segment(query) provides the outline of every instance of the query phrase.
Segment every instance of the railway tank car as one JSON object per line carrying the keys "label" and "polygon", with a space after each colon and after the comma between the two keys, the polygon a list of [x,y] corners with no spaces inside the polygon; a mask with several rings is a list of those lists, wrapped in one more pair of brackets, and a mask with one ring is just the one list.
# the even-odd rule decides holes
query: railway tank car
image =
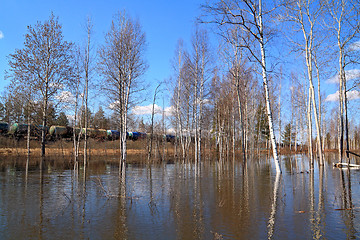
{"label": "railway tank car", "polygon": [[[13,123],[8,129],[8,136],[10,136],[19,139],[27,137],[28,127],[30,125],[26,124],[18,123]],[[30,127],[30,137],[39,139],[41,137],[43,126],[41,125],[37,125],[31,124]],[[49,128],[50,127],[45,127],[45,134],[48,134]]]}
{"label": "railway tank car", "polygon": [[[0,135],[7,137],[13,137],[19,140],[27,137],[28,124],[19,123],[15,123],[11,125],[5,122],[0,122]],[[62,139],[72,139],[74,135],[74,128],[69,126],[52,125],[50,128],[46,127],[47,140],[54,141]],[[87,137],[100,140],[108,140],[112,141],[120,139],[120,132],[117,130],[107,130],[103,129],[87,128]],[[135,141],[142,139],[146,139],[148,137],[147,133],[133,131],[135,132],[126,132],[126,139],[130,140]],[[40,139],[41,137],[43,126],[41,125],[36,125],[32,124],[30,127],[30,137],[37,139]],[[160,136],[167,142],[175,143],[175,136],[171,135],[159,135],[153,134],[156,136]],[[79,136],[83,138],[85,134],[85,128],[75,128],[75,136]]]}
{"label": "railway tank car", "polygon": [[[55,140],[63,138],[73,138],[73,135],[74,131],[72,127],[66,126],[62,126],[54,125],[50,127],[49,134],[51,140]],[[75,128],[76,137],[79,134],[80,130],[79,128]]]}
{"label": "railway tank car", "polygon": [[2,135],[6,135],[8,133],[9,129],[9,124],[6,122],[0,122],[0,134]]}

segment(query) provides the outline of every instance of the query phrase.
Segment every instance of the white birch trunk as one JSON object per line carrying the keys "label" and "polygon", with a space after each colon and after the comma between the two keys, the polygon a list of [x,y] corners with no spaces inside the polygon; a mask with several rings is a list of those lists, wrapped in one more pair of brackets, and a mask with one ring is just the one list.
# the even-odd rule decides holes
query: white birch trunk
{"label": "white birch trunk", "polygon": [[265,54],[265,46],[264,48],[265,43],[263,37],[263,33],[262,12],[262,2],[263,1],[259,0],[259,14],[258,19],[259,17],[260,38],[259,43],[260,43],[261,55],[261,59],[262,75],[264,87],[266,102],[268,121],[269,124],[270,138],[272,146],[273,156],[276,169],[276,172],[281,173],[281,169],[279,161],[278,154],[276,139],[274,133],[273,124],[272,113],[270,104],[269,93],[267,75],[266,63]]}
{"label": "white birch trunk", "polygon": [[177,136],[179,139],[182,151],[182,155],[183,161],[185,158],[185,145],[183,137],[184,137],[182,126],[181,114],[180,109],[180,103],[181,97],[180,99],[181,93],[181,72],[182,64],[181,62],[182,58],[181,49],[179,49],[178,60],[178,71],[179,69],[178,78],[177,97],[176,106],[177,122],[178,136]]}
{"label": "white birch trunk", "polygon": [[312,124],[311,107],[311,98],[310,94],[311,90],[309,89],[308,107],[307,115],[308,119],[308,137],[309,145],[308,149],[310,161],[310,169],[313,169],[314,165],[313,151],[312,140]]}

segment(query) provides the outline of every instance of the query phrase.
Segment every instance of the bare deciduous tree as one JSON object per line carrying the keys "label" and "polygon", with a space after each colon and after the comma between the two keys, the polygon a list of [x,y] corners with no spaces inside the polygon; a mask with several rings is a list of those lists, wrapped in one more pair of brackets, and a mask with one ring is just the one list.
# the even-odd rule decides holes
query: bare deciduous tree
{"label": "bare deciduous tree", "polygon": [[42,23],[38,22],[35,26],[28,26],[28,32],[25,36],[24,48],[20,49],[16,49],[14,53],[9,55],[9,61],[10,71],[8,77],[10,77],[13,84],[26,86],[32,89],[33,94],[42,104],[42,126],[41,149],[41,156],[43,160],[45,156],[45,140],[48,115],[48,105],[50,100],[53,100],[56,95],[63,87],[66,84],[73,79],[72,49],[73,44],[64,40],[62,32],[62,28],[58,21],[58,18],[51,14],[50,18]]}
{"label": "bare deciduous tree", "polygon": [[127,121],[131,93],[135,90],[136,83],[146,70],[147,65],[144,59],[144,53],[146,45],[145,35],[141,28],[140,23],[132,19],[125,12],[121,12],[114,16],[110,29],[105,37],[105,43],[100,47],[99,54],[99,64],[100,72],[103,78],[102,88],[107,94],[115,110],[118,114],[120,121],[120,148],[121,152],[120,161],[121,166],[119,171],[123,172],[126,161],[126,143]]}
{"label": "bare deciduous tree", "polygon": [[192,112],[193,110],[193,123],[194,125],[193,130],[195,137],[195,162],[200,164],[201,160],[201,152],[202,130],[203,108],[207,89],[206,85],[208,81],[211,71],[210,62],[211,64],[210,49],[208,35],[206,31],[197,27],[192,40],[192,53],[187,55],[190,66],[190,73],[192,77],[193,93]]}
{"label": "bare deciduous tree", "polygon": [[93,25],[90,17],[87,20],[86,27],[87,39],[86,44],[83,55],[83,62],[84,82],[85,80],[84,87],[84,117],[85,115],[84,123],[85,121],[84,127],[85,131],[84,132],[84,172],[86,172],[87,158],[87,132],[89,123],[88,114],[88,100],[89,84],[92,67],[91,66],[92,62],[91,53],[90,53],[92,48],[91,41],[91,37],[93,33]]}
{"label": "bare deciduous tree", "polygon": [[[263,11],[263,5],[262,0],[221,0],[212,5],[207,5],[203,6],[204,10],[213,17],[209,21],[204,21],[214,23],[221,25],[235,25],[248,34],[245,34],[241,42],[237,47],[246,49],[251,55],[254,61],[260,65],[266,101],[266,108],[268,120],[271,143],[273,152],[273,156],[276,169],[277,172],[281,172],[280,164],[279,162],[277,145],[274,132],[273,121],[268,82],[268,71],[266,63],[266,44],[271,36],[268,25],[265,27],[264,22],[264,18],[268,12]],[[265,23],[269,24],[269,20]],[[253,46],[258,45],[258,48]]]}
{"label": "bare deciduous tree", "polygon": [[336,39],[338,50],[338,58],[339,68],[338,72],[339,88],[339,137],[338,141],[339,145],[339,161],[342,163],[344,135],[344,129],[345,131],[346,155],[349,162],[349,136],[348,123],[347,88],[345,67],[351,63],[351,57],[354,53],[353,49],[350,46],[355,38],[359,36],[360,30],[360,14],[358,1],[346,0],[348,1],[343,0],[339,1],[328,0],[326,5],[330,18],[328,26],[333,33],[333,35]]}
{"label": "bare deciduous tree", "polygon": [[[321,165],[323,165],[323,154],[321,140],[322,142],[319,110],[316,103],[314,86],[313,81],[313,66],[314,60],[313,60],[315,48],[316,34],[317,27],[319,24],[319,19],[323,11],[323,6],[322,2],[314,1],[305,1],[300,0],[296,1],[290,1],[285,4],[286,8],[286,16],[289,21],[293,23],[294,29],[299,31],[303,34],[304,44],[293,42],[298,46],[302,47],[304,53],[307,70],[308,79],[309,83],[309,104],[312,103],[309,106],[309,111],[311,111],[311,105],[312,105],[315,120],[315,124],[317,133],[317,145],[318,153]],[[309,120],[309,125],[311,122],[311,115],[309,112],[308,116]],[[311,131],[312,126],[310,125],[309,130]],[[312,136],[308,136],[311,138]]]}

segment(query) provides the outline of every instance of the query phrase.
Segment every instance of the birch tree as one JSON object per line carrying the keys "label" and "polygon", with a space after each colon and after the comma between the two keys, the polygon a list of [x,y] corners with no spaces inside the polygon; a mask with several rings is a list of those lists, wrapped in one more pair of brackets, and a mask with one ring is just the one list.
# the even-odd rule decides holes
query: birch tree
{"label": "birch tree", "polygon": [[193,122],[194,113],[193,115],[194,106],[193,108],[194,100],[194,89],[193,68],[190,56],[188,52],[184,50],[182,41],[179,41],[176,51],[176,63],[174,63],[176,83],[174,90],[173,96],[171,100],[174,106],[175,110],[174,114],[175,116],[175,122],[177,134],[180,142],[183,162],[188,159],[190,155],[189,153],[191,141],[191,134],[193,126]]}
{"label": "birch tree", "polygon": [[177,136],[177,143],[180,142],[182,157],[184,160],[185,156],[185,146],[184,139],[183,124],[181,110],[181,98],[183,95],[181,90],[183,85],[184,56],[183,41],[179,40],[177,45],[175,58],[174,65],[176,84],[174,88],[174,91],[172,100],[173,104],[175,107],[174,109],[176,134]]}
{"label": "birch tree", "polygon": [[102,88],[107,94],[112,104],[113,108],[117,113],[120,121],[120,149],[121,153],[120,160],[120,172],[122,173],[126,165],[126,139],[128,112],[131,95],[135,89],[136,83],[145,72],[148,67],[144,59],[144,53],[146,45],[145,33],[142,30],[139,22],[131,18],[124,12],[120,12],[114,16],[110,29],[105,36],[105,43],[100,47],[99,54],[99,70],[102,77],[103,77]]}
{"label": "birch tree", "polygon": [[91,41],[91,37],[93,33],[93,25],[91,19],[92,18],[88,18],[86,24],[86,35],[87,33],[86,45],[84,49],[83,58],[83,62],[84,84],[84,117],[85,115],[84,123],[85,121],[84,127],[85,131],[84,132],[84,160],[83,164],[84,168],[84,172],[86,172],[87,158],[87,131],[89,123],[88,114],[88,100],[89,84],[91,73],[92,68],[91,66],[92,62],[91,53],[92,45]]}
{"label": "birch tree", "polygon": [[[78,169],[79,158],[78,160],[79,152],[80,138],[80,134],[78,135],[76,134],[76,130],[78,122],[78,116],[79,102],[81,98],[80,96],[81,82],[81,77],[80,56],[80,49],[76,49],[78,50],[75,53],[75,61],[74,65],[75,79],[71,88],[72,95],[74,96],[73,101],[73,108],[72,108],[74,112],[72,124],[73,133],[73,137],[74,159],[74,172],[77,172],[79,168]],[[80,125],[79,134],[80,132],[81,127]]]}
{"label": "birch tree", "polygon": [[209,78],[210,66],[210,48],[209,43],[208,36],[207,32],[203,29],[196,28],[192,41],[192,51],[191,55],[188,55],[192,79],[193,89],[193,101],[192,106],[194,129],[195,141],[194,145],[195,149],[195,162],[200,164],[201,160],[201,152],[202,130],[203,109],[204,103],[204,96],[206,96],[206,83]]}
{"label": "birch tree", "polygon": [[[266,58],[266,44],[270,37],[269,26],[264,24],[264,17],[268,16],[266,11],[263,11],[263,5],[262,0],[221,0],[215,3],[203,6],[204,10],[212,15],[212,19],[205,22],[211,22],[220,25],[235,25],[248,34],[244,35],[243,42],[239,43],[238,47],[246,49],[251,55],[254,61],[260,65],[266,101],[266,108],[269,125],[270,136],[275,166],[277,172],[281,172],[275,135],[273,122],[272,111],[270,103],[268,81],[268,72]],[[265,23],[270,24],[267,20]]]}
{"label": "birch tree", "polygon": [[[314,57],[315,48],[316,32],[319,24],[319,20],[323,11],[323,6],[322,2],[316,1],[309,1],[297,0],[295,1],[290,1],[285,4],[286,8],[286,19],[293,23],[295,31],[300,31],[303,37],[303,44],[296,42],[295,41],[296,47],[302,47],[302,51],[304,52],[305,60],[307,71],[307,75],[309,83],[309,104],[309,111],[311,111],[311,104],[313,110],[314,116],[317,135],[317,146],[320,163],[320,165],[323,165],[323,154],[321,140],[322,142],[319,110],[317,106],[314,87],[313,80],[313,66],[314,62],[313,55]],[[311,124],[310,116],[308,113],[309,123]],[[309,129],[312,128],[310,124]]]}
{"label": "birch tree", "polygon": [[228,46],[223,48],[223,53],[225,57],[224,61],[228,63],[229,73],[232,79],[234,91],[236,92],[237,104],[237,108],[239,116],[240,132],[241,143],[243,155],[244,162],[246,162],[246,142],[245,127],[246,123],[244,107],[247,105],[247,84],[250,78],[250,72],[247,68],[247,58],[244,54],[243,49],[237,47],[239,42],[241,42],[241,34],[244,34],[243,31],[235,26],[233,26],[228,30],[223,35]]}
{"label": "birch tree", "polygon": [[152,152],[153,143],[154,135],[154,122],[155,108],[156,98],[158,91],[158,89],[161,85],[161,83],[159,83],[156,88],[154,94],[153,98],[152,111],[151,117],[150,140],[148,147],[148,163],[150,163]]}
{"label": "birch tree", "polygon": [[339,136],[338,140],[339,148],[339,161],[342,163],[344,135],[345,130],[346,154],[347,158],[349,162],[349,140],[348,121],[347,90],[347,83],[345,67],[351,63],[351,56],[355,50],[352,46],[354,43],[354,39],[359,36],[360,30],[360,14],[358,1],[346,0],[348,1],[342,0],[338,1],[328,0],[326,6],[327,6],[327,10],[330,16],[330,20],[328,26],[336,40],[338,51],[338,62],[339,66],[338,70],[339,90]]}
{"label": "birch tree", "polygon": [[72,61],[73,57],[72,52],[73,44],[64,40],[62,32],[62,26],[58,23],[58,18],[51,14],[50,18],[43,22],[38,22],[33,26],[28,26],[28,32],[25,36],[24,48],[20,49],[16,49],[14,53],[9,55],[9,64],[10,68],[8,76],[15,85],[25,85],[32,89],[34,96],[38,96],[38,101],[42,103],[42,108],[41,110],[42,118],[41,157],[44,161],[45,153],[45,140],[48,117],[48,113],[49,101],[54,100],[54,98],[64,85],[73,79],[73,66]]}

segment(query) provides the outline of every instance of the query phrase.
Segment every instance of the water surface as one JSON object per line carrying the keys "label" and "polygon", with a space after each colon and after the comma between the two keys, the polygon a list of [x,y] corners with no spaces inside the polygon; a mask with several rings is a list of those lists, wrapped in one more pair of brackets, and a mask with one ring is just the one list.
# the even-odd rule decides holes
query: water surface
{"label": "water surface", "polygon": [[81,169],[78,175],[71,170],[48,167],[41,173],[36,168],[26,173],[22,168],[11,165],[4,167],[0,173],[0,239],[267,239],[339,239],[360,238],[360,171],[334,169],[331,164],[336,159],[328,158],[324,167],[315,166],[315,170],[309,170],[308,158],[301,155],[282,157],[281,162],[283,173],[277,176],[270,158],[251,159],[245,167],[241,162],[206,162],[198,169],[192,164],[128,165],[126,173],[126,180],[120,179],[117,165],[105,164],[90,165],[85,176]]}

